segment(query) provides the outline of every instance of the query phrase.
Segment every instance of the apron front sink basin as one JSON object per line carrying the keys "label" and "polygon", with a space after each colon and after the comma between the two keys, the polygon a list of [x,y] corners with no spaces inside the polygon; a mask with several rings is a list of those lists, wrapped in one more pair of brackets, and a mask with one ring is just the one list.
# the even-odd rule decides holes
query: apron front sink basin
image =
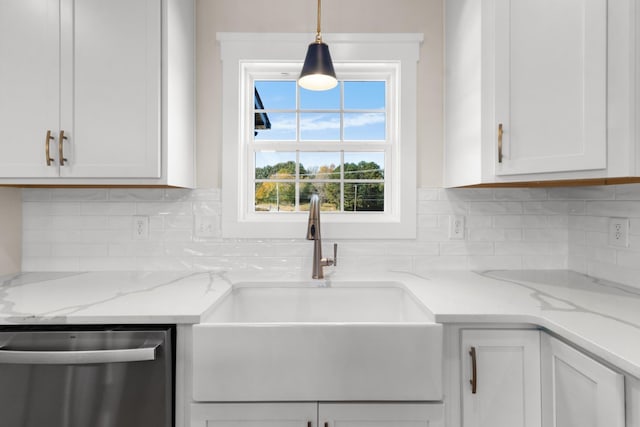
{"label": "apron front sink basin", "polygon": [[431,314],[398,282],[361,283],[334,283],[329,287],[316,287],[305,283],[277,285],[265,283],[247,283],[236,285],[212,310],[202,323],[193,326],[194,372],[194,398],[198,401],[293,401],[372,400],[423,401],[442,399],[442,326],[433,322]]}

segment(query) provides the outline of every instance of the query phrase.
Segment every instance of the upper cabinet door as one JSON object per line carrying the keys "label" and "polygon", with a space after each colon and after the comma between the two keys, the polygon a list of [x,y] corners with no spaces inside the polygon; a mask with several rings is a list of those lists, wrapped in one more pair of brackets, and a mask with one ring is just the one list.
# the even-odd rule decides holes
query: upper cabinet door
{"label": "upper cabinet door", "polygon": [[62,45],[61,56],[61,128],[67,138],[63,142],[63,157],[68,160],[60,167],[60,177],[99,178],[158,178],[161,173],[161,78],[162,0],[61,0]]}
{"label": "upper cabinet door", "polygon": [[499,127],[502,128],[502,158],[496,159],[496,175],[501,175],[606,169],[607,162],[607,0],[543,0],[527,1],[495,0],[495,107],[494,140],[499,145]]}
{"label": "upper cabinet door", "polygon": [[[0,140],[0,178],[9,177],[41,177],[56,176],[58,172],[55,156],[59,124],[59,0],[1,0],[0,5],[0,27],[2,31],[0,38],[0,125],[2,132]],[[48,139],[52,161],[47,165],[45,151],[47,129],[53,139]]]}

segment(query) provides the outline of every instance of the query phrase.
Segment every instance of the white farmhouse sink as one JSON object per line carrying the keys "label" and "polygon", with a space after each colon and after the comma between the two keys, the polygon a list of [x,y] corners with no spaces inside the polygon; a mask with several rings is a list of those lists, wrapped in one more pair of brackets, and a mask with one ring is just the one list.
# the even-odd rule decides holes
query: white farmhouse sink
{"label": "white farmhouse sink", "polygon": [[345,286],[319,287],[299,284],[295,285],[274,287],[248,283],[235,287],[205,319],[203,323],[270,323],[345,322],[361,323],[366,322],[430,322],[432,318],[428,312],[397,284],[381,282],[376,287],[358,283]]}
{"label": "white farmhouse sink", "polygon": [[234,286],[230,293],[217,304],[203,322],[193,327],[194,371],[194,399],[198,401],[315,401],[338,400],[385,400],[418,401],[442,399],[442,325],[433,323],[431,314],[400,284],[392,282],[363,283],[343,282],[324,288],[312,286],[306,283],[279,285],[263,283],[247,283]]}

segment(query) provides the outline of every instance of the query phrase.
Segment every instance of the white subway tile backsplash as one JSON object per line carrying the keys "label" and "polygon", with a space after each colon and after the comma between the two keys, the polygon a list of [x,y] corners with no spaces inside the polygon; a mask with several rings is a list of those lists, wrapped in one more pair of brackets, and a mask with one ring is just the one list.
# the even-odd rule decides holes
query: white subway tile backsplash
{"label": "white subway tile backsplash", "polygon": [[640,200],[640,184],[628,184],[626,185],[621,185],[615,186],[615,198],[618,200]]}
{"label": "white subway tile backsplash", "polygon": [[[140,268],[141,264],[138,258],[127,256],[129,257],[120,257],[111,256],[107,257],[96,257],[78,258],[78,265],[77,269],[83,271],[129,271],[144,270]],[[161,268],[158,270],[166,270],[165,268]]]}
{"label": "white subway tile backsplash", "polygon": [[568,233],[566,229],[523,229],[523,240],[530,241],[542,241],[551,242],[567,240],[568,236]]}
{"label": "white subway tile backsplash", "polygon": [[551,255],[523,255],[522,260],[522,269],[566,269],[568,264],[567,258]]}
{"label": "white subway tile backsplash", "polygon": [[593,216],[602,216],[625,217],[640,217],[640,201],[624,201],[617,200],[613,201],[590,201],[586,202],[586,214]]}
{"label": "white subway tile backsplash", "polygon": [[513,188],[508,188],[504,189],[494,189],[494,196],[495,200],[506,201],[516,201],[539,200],[546,200],[549,198],[547,189],[541,188],[525,188],[521,189]]}
{"label": "white subway tile backsplash", "polygon": [[440,242],[440,254],[444,256],[459,255],[494,255],[494,244],[491,242],[474,242],[464,241],[460,242],[454,241],[448,242]]}
{"label": "white subway tile backsplash", "polygon": [[468,268],[474,270],[488,270],[505,269],[509,270],[520,269],[522,268],[522,256],[503,256],[505,255],[497,256],[493,255],[491,256],[476,256],[470,256],[468,260]]}
{"label": "white subway tile backsplash", "polygon": [[194,201],[193,204],[193,214],[198,215],[221,215],[221,206],[219,201]]}
{"label": "white subway tile backsplash", "polygon": [[568,244],[566,240],[562,241],[552,242],[528,241],[521,241],[497,242],[494,243],[496,255],[510,255],[514,254],[529,255],[539,255],[543,254],[554,255],[567,255],[568,251]]}
{"label": "white subway tile backsplash", "polygon": [[[339,245],[339,270],[349,271],[401,269],[421,273],[437,270],[474,269],[567,268],[636,286],[635,280],[640,271],[640,184],[601,187],[466,189],[422,188],[418,190],[417,240],[336,241]],[[311,269],[312,243],[301,238],[292,240],[222,239],[219,228],[222,207],[220,189],[23,189],[23,269],[35,271],[94,270],[253,270],[298,271]],[[610,215],[630,218],[630,248],[616,249],[608,245],[607,234]],[[195,235],[195,219],[197,215],[207,216],[219,225],[213,237],[200,238]],[[465,236],[463,240],[449,240],[449,216],[465,215]],[[149,216],[149,239],[134,240],[133,223],[135,215]],[[329,256],[333,240],[324,243],[324,252]]]}
{"label": "white subway tile backsplash", "polygon": [[502,241],[506,240],[506,230],[497,228],[474,228],[468,230],[468,239],[471,241]]}
{"label": "white subway tile backsplash", "polygon": [[475,215],[473,216],[468,216],[466,219],[466,226],[468,229],[479,228],[488,228],[492,227],[493,221],[493,217],[489,215]]}
{"label": "white subway tile backsplash", "polygon": [[420,256],[414,258],[413,267],[414,271],[419,274],[424,274],[428,275],[429,272],[434,271],[463,270],[467,270],[469,267],[468,257],[462,255],[454,256],[450,255],[446,256],[441,255],[439,256]]}
{"label": "white subway tile backsplash", "polygon": [[455,214],[464,215],[468,214],[468,203],[463,201],[418,201],[418,214],[441,215],[448,215]]}
{"label": "white subway tile backsplash", "polygon": [[36,202],[29,202],[27,203],[23,202],[23,216],[27,217],[36,216],[72,215],[81,213],[82,207],[82,203],[70,203],[54,202],[38,201]]}
{"label": "white subway tile backsplash", "polygon": [[51,189],[51,200],[56,201],[106,201],[108,198],[108,190],[104,189],[68,189]]}
{"label": "white subway tile backsplash", "polygon": [[189,201],[193,200],[194,191],[187,189],[181,189],[178,188],[174,189],[168,189],[164,190],[163,197],[164,201]]}
{"label": "white subway tile backsplash", "polygon": [[31,243],[23,248],[23,256],[27,258],[48,257],[52,256],[51,246],[53,246],[49,243]]}
{"label": "white subway tile backsplash", "polygon": [[442,200],[448,200],[453,202],[458,201],[462,201],[466,202],[471,201],[479,201],[494,200],[494,190],[490,188],[477,188],[475,189],[444,189],[439,191],[439,198]]}
{"label": "white subway tile backsplash", "polygon": [[136,204],[131,202],[111,202],[97,203],[83,202],[80,208],[80,212],[85,215],[134,215],[136,212]]}
{"label": "white subway tile backsplash", "polygon": [[86,243],[56,243],[51,246],[51,252],[57,256],[68,257],[107,257],[108,253],[108,248],[106,244]]}
{"label": "white subway tile backsplash", "polygon": [[109,189],[109,200],[117,202],[126,202],[149,201],[162,201],[164,198],[164,190],[151,188],[152,189]]}
{"label": "white subway tile backsplash", "polygon": [[523,227],[524,223],[525,217],[521,215],[500,215],[493,217],[493,224],[495,228],[515,228],[519,229]]}
{"label": "white subway tile backsplash", "polygon": [[438,216],[436,215],[418,215],[417,224],[418,229],[427,228],[436,228],[438,225]]}
{"label": "white subway tile backsplash", "polygon": [[565,215],[568,213],[568,209],[569,203],[566,201],[534,201],[532,202],[523,202],[523,211],[525,214],[544,215],[552,214]]}
{"label": "white subway tile backsplash", "polygon": [[139,241],[128,241],[130,242],[110,243],[108,245],[108,256],[113,257],[137,257],[158,256],[169,255],[165,253],[165,248],[163,244],[159,242]]}
{"label": "white subway tile backsplash", "polygon": [[519,214],[523,212],[522,202],[509,202],[501,201],[499,202],[470,202],[470,215],[492,215],[515,214]]}
{"label": "white subway tile backsplash", "polygon": [[170,201],[168,202],[148,202],[150,203],[140,202],[136,203],[135,211],[136,215],[192,215],[193,211],[191,202],[182,202]]}
{"label": "white subway tile backsplash", "polygon": [[26,257],[23,252],[22,271],[50,271],[54,272],[63,271],[80,271],[79,261],[77,257],[72,257],[48,256],[40,257],[38,256]]}
{"label": "white subway tile backsplash", "polygon": [[51,200],[52,194],[51,189],[37,188],[26,188],[22,190],[22,199],[23,203],[26,202],[45,202]]}
{"label": "white subway tile backsplash", "polygon": [[549,199],[572,200],[613,200],[616,194],[616,190],[614,186],[587,186],[583,187],[569,187],[549,188]]}

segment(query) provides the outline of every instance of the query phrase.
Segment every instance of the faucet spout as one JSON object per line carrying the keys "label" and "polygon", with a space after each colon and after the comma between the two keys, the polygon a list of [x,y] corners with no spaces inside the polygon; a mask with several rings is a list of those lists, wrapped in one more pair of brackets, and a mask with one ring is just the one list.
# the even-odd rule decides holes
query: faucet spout
{"label": "faucet spout", "polygon": [[337,244],[334,244],[334,258],[322,258],[322,243],[320,229],[320,202],[318,194],[313,194],[310,200],[309,215],[306,239],[314,241],[314,247],[312,273],[312,278],[316,279],[320,279],[324,278],[323,267],[326,266],[336,265],[337,257]]}
{"label": "faucet spout", "polygon": [[307,240],[314,240],[316,241],[321,240],[320,231],[320,208],[319,197],[317,194],[313,194],[310,200],[309,215],[307,233]]}

